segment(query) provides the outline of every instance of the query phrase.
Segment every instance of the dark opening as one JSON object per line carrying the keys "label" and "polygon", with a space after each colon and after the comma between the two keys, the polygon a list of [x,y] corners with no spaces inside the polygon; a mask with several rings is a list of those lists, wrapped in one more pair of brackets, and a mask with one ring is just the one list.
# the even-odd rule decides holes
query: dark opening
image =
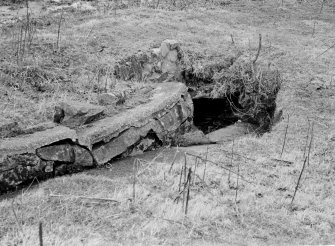
{"label": "dark opening", "polygon": [[[210,98],[193,98],[194,110],[194,125],[196,126],[206,134],[208,133],[227,126],[233,124],[238,121],[238,117],[234,115],[234,113],[229,102],[226,98],[220,98],[216,99]],[[235,101],[231,103],[236,103]]]}

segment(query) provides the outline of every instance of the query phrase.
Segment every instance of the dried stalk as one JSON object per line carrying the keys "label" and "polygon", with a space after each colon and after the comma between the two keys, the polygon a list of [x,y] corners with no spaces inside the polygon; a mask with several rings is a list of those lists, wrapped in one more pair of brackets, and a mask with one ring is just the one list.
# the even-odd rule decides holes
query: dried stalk
{"label": "dried stalk", "polygon": [[203,178],[202,178],[205,182],[205,177],[207,165],[208,154],[209,148],[207,145],[206,155],[205,164],[203,175]]}
{"label": "dried stalk", "polygon": [[231,33],[230,37],[231,35],[231,41],[232,45],[235,45],[235,43],[233,35]]}
{"label": "dried stalk", "polygon": [[60,33],[61,27],[62,18],[63,18],[64,9],[63,7],[61,14],[58,25],[57,37],[57,41],[56,46],[57,50],[59,50]]}
{"label": "dried stalk", "polygon": [[239,186],[239,180],[240,166],[238,162],[238,172],[236,184],[235,200],[235,204],[237,201],[238,192]]}
{"label": "dried stalk", "polygon": [[232,147],[231,156],[231,160],[229,169],[228,180],[228,187],[230,187],[231,183],[230,179],[231,173],[230,173],[231,171],[232,166],[233,168],[233,163],[234,151],[235,139],[233,139]]}
{"label": "dried stalk", "polygon": [[253,63],[253,66],[255,66],[255,64],[260,54],[260,53],[262,46],[262,36],[263,35],[259,34],[259,44],[257,53],[252,63]]}
{"label": "dried stalk", "polygon": [[185,196],[186,196],[185,192],[185,188],[187,184],[187,179],[188,177],[186,173],[187,171],[187,157],[185,153],[184,158],[184,180],[183,185],[184,183],[183,196],[182,207],[184,211]]}
{"label": "dried stalk", "polygon": [[186,198],[185,211],[185,215],[187,215],[188,209],[189,200],[190,194],[191,176],[192,171],[190,167],[188,171],[187,184],[187,194]]}
{"label": "dried stalk", "polygon": [[50,194],[49,197],[65,198],[68,197],[74,199],[82,199],[91,200],[104,201],[108,202],[119,203],[119,201],[107,198],[99,198],[83,196],[71,196],[60,194]]}
{"label": "dried stalk", "polygon": [[182,166],[180,174],[180,176],[178,188],[178,192],[180,192],[181,188],[181,184],[183,173],[183,171],[184,167]]}
{"label": "dried stalk", "polygon": [[313,132],[314,130],[314,122],[312,123],[311,132],[311,138],[308,151],[307,159],[308,167],[310,163],[310,154],[312,146],[314,134]]}
{"label": "dried stalk", "polygon": [[132,196],[132,202],[135,203],[136,195],[136,180],[137,164],[138,160],[136,159],[134,160],[133,171],[133,187],[132,191],[133,189]]}
{"label": "dried stalk", "polygon": [[309,135],[311,125],[309,119],[308,122],[308,128],[306,140],[305,145],[303,157],[303,160],[305,158],[308,145]]}
{"label": "dried stalk", "polygon": [[325,0],[323,0],[321,6],[319,13],[320,14],[321,14],[324,6]]}
{"label": "dried stalk", "polygon": [[282,157],[282,155],[285,147],[287,134],[289,123],[289,114],[288,116],[288,120],[285,131],[284,140],[280,156],[280,160]]}
{"label": "dried stalk", "polygon": [[303,164],[298,180],[295,188],[294,194],[292,198],[291,205],[292,205],[295,198],[296,193],[299,187],[299,185],[302,175],[304,171],[307,159],[307,157],[306,157]]}
{"label": "dried stalk", "polygon": [[43,246],[43,233],[42,222],[39,222],[39,245],[42,246]]}
{"label": "dried stalk", "polygon": [[170,168],[168,172],[169,173],[170,173],[176,160],[178,152],[179,152],[178,149],[177,147],[177,149],[174,156],[173,160],[170,166]]}
{"label": "dried stalk", "polygon": [[[196,158],[195,161],[194,174],[196,174],[197,167],[198,163],[198,158]],[[194,185],[195,181],[195,175],[192,181],[192,185]]]}

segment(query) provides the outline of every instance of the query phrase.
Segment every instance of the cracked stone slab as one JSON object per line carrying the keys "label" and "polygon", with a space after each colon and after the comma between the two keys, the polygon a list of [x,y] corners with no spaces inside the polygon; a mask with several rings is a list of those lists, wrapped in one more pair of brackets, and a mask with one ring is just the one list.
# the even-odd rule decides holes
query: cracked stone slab
{"label": "cracked stone slab", "polygon": [[24,135],[17,137],[13,138],[1,139],[0,142],[0,166],[6,156],[17,154],[31,153],[35,153],[37,149],[65,139],[70,139],[75,142],[77,138],[76,131],[64,126],[57,126],[57,127],[43,131],[33,133],[33,134]]}
{"label": "cracked stone slab", "polygon": [[[117,136],[122,132],[132,127],[140,127],[149,123],[150,119],[157,115],[157,112],[164,112],[171,108],[177,103],[181,101],[185,102],[184,98],[188,95],[187,88],[184,84],[175,82],[170,82],[168,83],[162,83],[157,85],[157,86],[153,91],[153,95],[150,101],[135,108],[127,110],[114,116],[102,119],[86,126],[81,127],[77,131],[79,144],[86,147],[91,150],[93,145],[96,143],[102,142],[106,143]],[[190,105],[188,110],[192,115],[193,111],[193,105]],[[186,110],[186,106],[184,106],[184,110]]]}

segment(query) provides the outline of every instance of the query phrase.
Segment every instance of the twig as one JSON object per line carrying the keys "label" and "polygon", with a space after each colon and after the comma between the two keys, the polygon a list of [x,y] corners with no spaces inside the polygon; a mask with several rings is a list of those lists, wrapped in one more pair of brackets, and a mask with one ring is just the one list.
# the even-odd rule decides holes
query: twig
{"label": "twig", "polygon": [[329,47],[323,52],[316,57],[317,58],[321,56],[331,49],[335,47],[335,43],[333,44]]}
{"label": "twig", "polygon": [[184,167],[182,166],[180,174],[180,175],[179,183],[178,188],[179,193],[181,188],[181,184],[183,173],[183,171]]}
{"label": "twig", "polygon": [[294,194],[292,198],[291,205],[292,205],[297,191],[299,186],[299,185],[303,172],[304,171],[307,159],[307,157],[306,157],[303,164],[298,180],[295,188]]}
{"label": "twig", "polygon": [[190,193],[191,177],[192,171],[190,167],[188,171],[187,184],[188,184],[187,187],[186,205],[185,206],[185,216],[186,214],[187,216],[188,208]]}
{"label": "twig", "polygon": [[134,160],[133,169],[133,187],[132,191],[133,189],[132,196],[132,202],[135,203],[136,193],[136,188],[135,190],[136,186],[135,188],[136,184],[136,180],[137,164],[138,160],[136,159]]}
{"label": "twig", "polygon": [[230,175],[231,169],[233,166],[234,149],[235,141],[235,137],[233,140],[232,146],[231,157],[231,161],[229,169],[228,180],[228,186],[229,188],[231,183],[230,179]]}
{"label": "twig", "polygon": [[42,222],[39,222],[39,245],[42,246],[43,246],[43,233]]}
{"label": "twig", "polygon": [[72,196],[60,194],[49,194],[49,197],[66,198],[66,197],[74,199],[82,199],[93,200],[104,201],[109,202],[120,203],[119,201],[107,198],[98,198],[94,197],[80,196]]}
{"label": "twig", "polygon": [[314,37],[316,24],[316,20],[314,20],[313,29],[312,33],[312,37]]}
{"label": "twig", "polygon": [[310,162],[310,153],[312,145],[313,139],[314,133],[313,135],[314,127],[314,122],[312,123],[311,132],[311,138],[308,151],[307,159],[308,167],[310,163],[309,160]]}
{"label": "twig", "polygon": [[188,177],[186,173],[187,171],[187,156],[188,155],[184,154],[184,169],[183,167],[184,175],[184,180],[183,185],[184,183],[183,196],[182,207],[184,211],[185,196],[186,196],[185,192],[185,188],[187,184],[187,179]]}
{"label": "twig", "polygon": [[325,0],[323,0],[321,6],[319,14],[321,14],[324,6]]}
{"label": "twig", "polygon": [[173,160],[170,166],[170,168],[168,172],[170,173],[176,160],[178,153],[178,151],[179,153],[178,146],[174,156]]}
{"label": "twig", "polygon": [[285,131],[284,140],[280,156],[280,160],[282,157],[282,156],[285,146],[286,142],[287,132],[289,124],[289,114],[288,116],[288,120]]}
{"label": "twig", "polygon": [[[238,174],[237,176],[236,186],[235,201],[235,205],[237,201],[238,190],[239,188],[239,176]],[[239,175],[240,169],[240,167],[239,162],[237,168],[238,166],[238,173]]]}
{"label": "twig", "polygon": [[58,25],[57,37],[57,41],[56,46],[57,50],[59,50],[60,33],[62,19],[63,17],[64,9],[63,7],[61,14]]}
{"label": "twig", "polygon": [[22,224],[20,224],[20,223],[17,216],[16,211],[15,213],[14,202],[15,200],[13,199],[11,206],[15,219],[15,221],[18,227],[22,234],[22,235],[24,234],[23,231]]}
{"label": "twig", "polygon": [[[196,173],[198,161],[198,158],[196,158],[195,161],[194,174]],[[192,185],[194,185],[195,181],[195,175],[192,181]]]}
{"label": "twig", "polygon": [[235,44],[233,35],[231,34],[230,33],[231,39],[231,41],[233,45]]}
{"label": "twig", "polygon": [[311,125],[309,119],[308,122],[308,128],[306,140],[305,145],[303,157],[303,160],[305,158],[308,145],[309,135]]}
{"label": "twig", "polygon": [[205,182],[205,176],[206,172],[207,164],[208,155],[209,147],[207,146],[206,154],[205,165],[203,173],[203,178],[202,178]]}
{"label": "twig", "polygon": [[252,63],[253,63],[253,66],[255,66],[255,64],[260,54],[260,53],[262,46],[262,36],[263,35],[259,34],[259,44],[257,53]]}

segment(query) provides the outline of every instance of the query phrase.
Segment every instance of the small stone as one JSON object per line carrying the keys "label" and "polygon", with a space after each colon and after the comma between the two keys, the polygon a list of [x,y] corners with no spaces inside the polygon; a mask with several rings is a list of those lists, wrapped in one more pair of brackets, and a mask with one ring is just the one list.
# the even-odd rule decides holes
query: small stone
{"label": "small stone", "polygon": [[111,105],[115,104],[118,99],[117,98],[114,94],[110,93],[105,93],[98,95],[98,101],[99,105],[105,106],[110,105]]}
{"label": "small stone", "polygon": [[56,161],[69,163],[73,163],[75,160],[75,156],[74,151],[71,145],[69,144],[61,144],[57,145],[53,145],[45,147],[40,148],[36,150],[36,153],[41,159],[49,161]]}
{"label": "small stone", "polygon": [[44,161],[45,166],[44,171],[44,172],[49,173],[53,172],[54,166],[54,162],[52,161]]}

